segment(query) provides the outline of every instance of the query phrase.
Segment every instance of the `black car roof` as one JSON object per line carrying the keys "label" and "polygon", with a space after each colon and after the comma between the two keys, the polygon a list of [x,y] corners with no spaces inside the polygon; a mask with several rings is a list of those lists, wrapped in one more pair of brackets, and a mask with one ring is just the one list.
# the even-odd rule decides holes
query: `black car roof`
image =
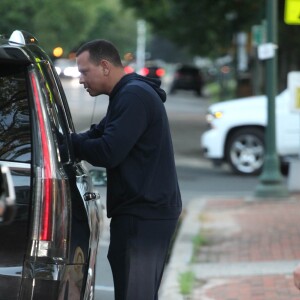
{"label": "black car roof", "polygon": [[12,33],[9,39],[5,38],[2,35],[0,38],[0,63],[6,62],[25,63],[34,63],[45,60],[50,60],[47,54],[39,47],[37,39],[29,33],[22,31],[17,30]]}

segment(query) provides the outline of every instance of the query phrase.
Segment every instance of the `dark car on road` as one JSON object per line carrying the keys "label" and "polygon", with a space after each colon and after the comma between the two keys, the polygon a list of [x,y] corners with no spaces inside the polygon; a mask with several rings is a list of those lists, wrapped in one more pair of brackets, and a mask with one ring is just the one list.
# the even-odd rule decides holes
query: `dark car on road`
{"label": "dark car on road", "polygon": [[143,76],[151,78],[162,79],[164,76],[166,72],[165,68],[159,63],[155,61],[146,61],[144,67],[138,70],[136,64],[130,64],[124,67],[126,73],[129,73],[136,72]]}
{"label": "dark car on road", "polygon": [[145,76],[146,77],[161,79],[165,74],[165,72],[164,68],[158,66],[152,65],[148,66],[146,65],[141,71],[141,75]]}
{"label": "dark car on road", "polygon": [[0,218],[0,300],[17,300],[94,299],[95,268],[97,251],[102,222],[101,208],[98,194],[94,192],[90,175],[83,162],[75,160],[69,135],[74,131],[74,127],[66,98],[60,80],[50,59],[39,46],[35,37],[23,31],[14,31],[9,39],[0,38],[0,167],[10,171],[16,199],[8,204],[12,213],[8,219],[3,214]]}
{"label": "dark car on road", "polygon": [[197,67],[186,65],[184,65],[179,67],[175,70],[172,82],[171,81],[170,92],[171,94],[175,93],[178,90],[190,90],[194,91],[197,95],[202,96],[203,80],[201,73],[201,72]]}

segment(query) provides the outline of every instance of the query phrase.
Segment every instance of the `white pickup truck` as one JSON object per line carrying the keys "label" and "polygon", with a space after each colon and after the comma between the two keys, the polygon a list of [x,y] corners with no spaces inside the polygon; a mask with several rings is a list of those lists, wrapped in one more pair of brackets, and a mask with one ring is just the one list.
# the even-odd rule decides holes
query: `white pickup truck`
{"label": "white pickup truck", "polygon": [[[266,96],[251,96],[253,97],[242,98],[222,102],[211,105],[208,109],[207,120],[210,127],[201,137],[201,147],[205,157],[218,164],[224,162],[229,163],[233,171],[240,174],[260,174],[263,165],[265,149],[265,131],[267,123],[267,100]],[[275,118],[276,130],[276,142],[277,152],[282,163],[287,162],[290,157],[298,157],[300,149],[300,113],[295,111],[291,110],[290,94],[288,90],[285,90],[275,98],[276,108]]]}

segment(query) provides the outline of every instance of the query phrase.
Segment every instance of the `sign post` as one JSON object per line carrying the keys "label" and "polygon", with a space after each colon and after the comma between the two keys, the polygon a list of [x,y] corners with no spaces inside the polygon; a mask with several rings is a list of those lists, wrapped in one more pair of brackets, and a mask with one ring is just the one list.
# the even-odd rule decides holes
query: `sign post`
{"label": "sign post", "polygon": [[136,68],[136,72],[139,73],[144,66],[145,64],[145,57],[146,37],[146,24],[144,20],[138,20],[137,23],[137,41]]}
{"label": "sign post", "polygon": [[261,59],[266,59],[266,91],[268,102],[266,135],[265,140],[266,149],[263,170],[260,178],[260,182],[255,190],[256,197],[269,198],[287,197],[288,193],[288,189],[284,186],[280,168],[278,155],[276,149],[276,126],[275,113],[276,105],[275,100],[277,92],[277,50],[276,52],[277,44],[277,28],[278,6],[277,0],[266,0],[267,24],[267,44],[261,46],[261,52],[262,56]]}

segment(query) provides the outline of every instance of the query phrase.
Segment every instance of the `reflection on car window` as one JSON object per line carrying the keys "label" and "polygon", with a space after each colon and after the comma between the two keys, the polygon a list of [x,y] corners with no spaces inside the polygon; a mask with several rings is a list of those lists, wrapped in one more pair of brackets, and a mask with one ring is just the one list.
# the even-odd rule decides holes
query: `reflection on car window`
{"label": "reflection on car window", "polygon": [[28,96],[26,86],[26,78],[24,68],[7,64],[1,64],[0,79],[0,159],[3,160],[21,162],[31,162],[31,140],[30,121],[28,100]]}
{"label": "reflection on car window", "polygon": [[42,91],[45,97],[50,121],[52,129],[53,135],[57,144],[57,149],[59,152],[59,159],[63,162],[68,161],[69,156],[69,152],[67,140],[68,131],[66,121],[65,123],[66,118],[60,94],[54,79],[50,65],[46,63],[40,63],[39,66],[42,81],[41,84]]}

